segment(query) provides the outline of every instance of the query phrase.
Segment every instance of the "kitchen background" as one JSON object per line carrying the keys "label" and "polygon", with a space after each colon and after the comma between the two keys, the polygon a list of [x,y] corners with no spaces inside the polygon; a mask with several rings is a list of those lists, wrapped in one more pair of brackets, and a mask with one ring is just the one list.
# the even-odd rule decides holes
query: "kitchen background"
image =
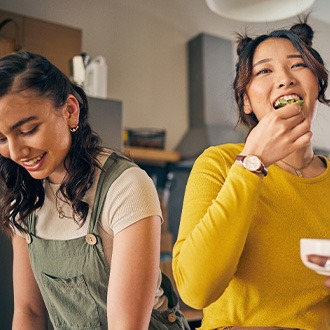
{"label": "kitchen background", "polygon": [[[278,27],[288,26],[294,19],[276,22],[252,24],[238,22],[223,18],[210,11],[203,0],[30,0],[0,0],[0,9],[82,29],[82,49],[91,56],[104,55],[108,65],[108,98],[123,100],[123,124],[127,127],[153,127],[167,129],[166,148],[171,149],[175,148],[188,128],[188,90],[187,41],[202,32],[231,40],[235,40],[235,32],[243,32],[247,29],[251,35]],[[323,56],[326,62],[330,64],[330,50],[329,35],[330,31],[329,0],[317,0],[312,8],[311,23],[316,31],[314,44]],[[330,121],[330,111],[321,107],[316,124],[315,145],[326,148],[330,139],[330,131],[327,125]],[[219,114],[228,112],[231,107],[231,92],[221,108],[217,109]],[[229,89],[230,81],[224,79],[223,84]]]}
{"label": "kitchen background", "polygon": [[[103,55],[108,65],[107,96],[117,106],[121,103],[122,112],[116,114],[123,127],[133,128],[144,127],[160,128],[166,130],[165,150],[178,150],[186,158],[180,162],[163,164],[162,166],[144,165],[146,169],[161,185],[170,191],[167,210],[169,218],[168,228],[174,239],[176,237],[185,185],[194,157],[207,145],[231,141],[235,142],[242,139],[241,132],[232,130],[236,123],[236,114],[231,89],[235,59],[235,33],[247,31],[250,36],[275,28],[287,27],[298,20],[292,19],[266,23],[246,23],[230,20],[219,16],[210,11],[203,0],[5,0],[1,0],[0,9],[11,12],[79,29],[82,33],[82,50],[92,58]],[[321,53],[326,63],[330,64],[330,45],[328,41],[330,30],[330,2],[326,0],[317,0],[311,9],[310,23],[315,29],[314,47]],[[330,149],[330,109],[320,105],[315,124],[314,147],[328,153]],[[0,286],[0,330],[12,311],[11,288],[6,284]],[[11,253],[0,238],[0,263],[5,266],[0,274],[0,283],[7,283],[11,272],[6,265],[10,265]],[[99,123],[99,117],[95,117],[95,126]],[[201,121],[205,121],[204,128],[199,125]],[[94,100],[99,106],[100,100]],[[106,109],[104,104],[103,115]]]}

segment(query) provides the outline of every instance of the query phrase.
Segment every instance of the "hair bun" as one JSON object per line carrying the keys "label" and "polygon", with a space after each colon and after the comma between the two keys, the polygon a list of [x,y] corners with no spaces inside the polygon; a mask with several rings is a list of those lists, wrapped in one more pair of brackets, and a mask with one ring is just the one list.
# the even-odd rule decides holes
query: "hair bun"
{"label": "hair bun", "polygon": [[237,34],[237,54],[239,57],[241,53],[248,43],[252,41],[252,38],[248,37],[247,35]]}
{"label": "hair bun", "polygon": [[312,41],[314,34],[314,32],[312,28],[306,23],[302,23],[304,22],[293,25],[290,29],[290,31],[291,31],[297,35],[306,45],[311,47],[312,45]]}

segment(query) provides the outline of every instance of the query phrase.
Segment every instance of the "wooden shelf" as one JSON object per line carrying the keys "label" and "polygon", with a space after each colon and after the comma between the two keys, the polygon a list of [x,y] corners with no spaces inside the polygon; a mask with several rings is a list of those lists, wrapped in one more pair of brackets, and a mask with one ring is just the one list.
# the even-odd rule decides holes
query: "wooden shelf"
{"label": "wooden shelf", "polygon": [[125,147],[124,149],[124,153],[137,162],[150,163],[168,163],[180,161],[181,157],[180,152],[167,150],[151,148],[133,147]]}

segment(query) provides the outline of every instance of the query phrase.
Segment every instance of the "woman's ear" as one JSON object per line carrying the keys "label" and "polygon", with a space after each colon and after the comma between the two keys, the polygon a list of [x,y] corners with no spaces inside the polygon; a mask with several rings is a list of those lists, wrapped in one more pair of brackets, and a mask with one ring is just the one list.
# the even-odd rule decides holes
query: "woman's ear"
{"label": "woman's ear", "polygon": [[79,123],[80,108],[78,100],[71,94],[69,94],[69,95],[66,102],[66,112],[68,124],[69,128],[73,129],[77,127]]}
{"label": "woman's ear", "polygon": [[244,113],[247,114],[251,114],[253,112],[252,109],[248,96],[245,93],[244,98]]}

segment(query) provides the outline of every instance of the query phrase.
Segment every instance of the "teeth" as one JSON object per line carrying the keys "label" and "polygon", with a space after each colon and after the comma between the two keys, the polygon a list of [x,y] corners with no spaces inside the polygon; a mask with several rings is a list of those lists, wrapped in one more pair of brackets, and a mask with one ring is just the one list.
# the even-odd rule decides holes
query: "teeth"
{"label": "teeth", "polygon": [[293,103],[299,101],[300,99],[298,95],[294,94],[290,95],[287,95],[283,96],[276,100],[276,102],[274,104],[274,108],[276,109],[289,103]]}
{"label": "teeth", "polygon": [[40,155],[42,156],[39,156],[27,162],[24,162],[25,165],[30,167],[34,165],[42,159],[44,155]]}

